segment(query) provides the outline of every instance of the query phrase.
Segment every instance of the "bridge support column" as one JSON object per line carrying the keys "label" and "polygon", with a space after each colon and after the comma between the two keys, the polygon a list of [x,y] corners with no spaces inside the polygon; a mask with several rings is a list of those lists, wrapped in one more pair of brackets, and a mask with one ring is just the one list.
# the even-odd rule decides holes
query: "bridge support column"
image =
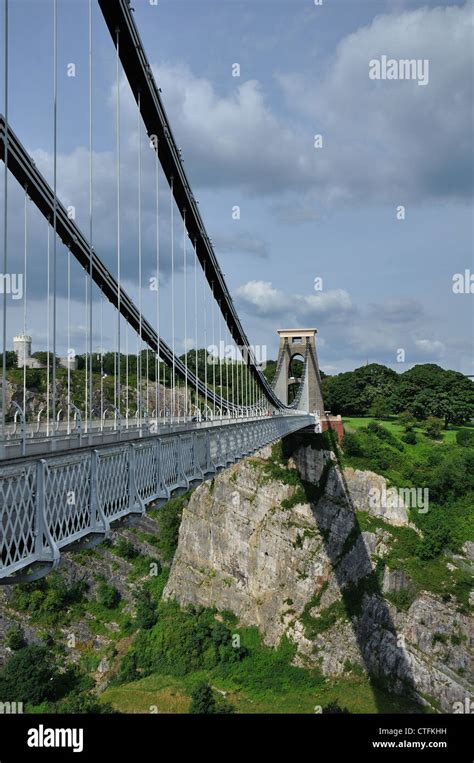
{"label": "bridge support column", "polygon": [[300,380],[306,382],[306,387],[304,397],[300,402],[299,408],[313,412],[317,411],[322,418],[324,411],[324,406],[321,388],[321,381],[316,348],[316,338],[317,328],[309,329],[290,329],[278,331],[280,339],[277,369],[273,387],[277,395],[283,403],[288,404],[288,391],[291,384],[296,383],[290,375],[292,359],[300,355],[303,359],[307,358],[306,380]]}

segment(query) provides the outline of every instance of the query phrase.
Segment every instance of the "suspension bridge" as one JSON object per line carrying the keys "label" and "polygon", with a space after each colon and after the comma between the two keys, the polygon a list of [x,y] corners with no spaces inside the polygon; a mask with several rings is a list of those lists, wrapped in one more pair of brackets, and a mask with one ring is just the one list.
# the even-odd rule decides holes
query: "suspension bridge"
{"label": "suspension bridge", "polygon": [[[57,566],[62,549],[87,547],[105,538],[112,522],[163,502],[283,436],[307,428],[320,432],[324,421],[314,329],[280,331],[280,349],[274,381],[270,384],[243,328],[186,175],[182,153],[176,143],[128,0],[84,0],[82,7],[87,23],[87,198],[81,215],[60,197],[61,173],[58,112],[61,105],[58,47],[58,16],[61,0],[51,0],[51,113],[53,145],[51,163],[43,170],[26,149],[9,114],[11,32],[10,3],[4,0],[4,113],[0,117],[0,154],[4,167],[3,202],[3,263],[0,473],[0,583],[9,584],[34,580]],[[94,141],[94,28],[100,23],[108,32],[115,70],[113,132],[114,201],[103,233],[105,210],[98,211]],[[136,140],[131,148],[123,127],[124,103],[133,103]],[[302,356],[302,374],[289,401],[289,369],[294,355]],[[136,193],[132,210],[129,195],[131,164],[124,161],[124,145],[133,157]],[[23,245],[21,268],[10,230],[21,228]],[[42,289],[44,327],[38,326],[38,293]],[[136,293],[128,294],[131,261],[135,269]],[[31,355],[31,342],[44,339],[45,351]],[[15,333],[15,354],[7,350],[8,340]],[[77,329],[79,294],[81,301],[81,337]],[[134,224],[135,241],[130,245],[130,219]]]}

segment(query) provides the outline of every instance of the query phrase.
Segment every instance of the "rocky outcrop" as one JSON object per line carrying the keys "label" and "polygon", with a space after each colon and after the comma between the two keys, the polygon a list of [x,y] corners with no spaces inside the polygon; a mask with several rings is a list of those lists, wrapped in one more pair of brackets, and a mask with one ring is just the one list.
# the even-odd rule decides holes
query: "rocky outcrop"
{"label": "rocky outcrop", "polygon": [[[356,665],[381,684],[445,712],[453,712],[453,704],[470,696],[469,619],[458,611],[454,602],[447,603],[427,592],[419,591],[409,607],[399,610],[390,599],[411,590],[411,581],[403,571],[390,569],[383,561],[395,539],[390,528],[409,525],[407,509],[395,500],[381,507],[368,506],[367,497],[370,488],[391,493],[380,475],[348,469],[342,475],[330,452],[300,445],[288,463],[288,469],[298,470],[304,482],[299,486],[292,480],[275,480],[268,476],[269,449],[219,474],[213,481],[202,484],[192,495],[183,513],[178,546],[164,596],[186,603],[234,611],[242,624],[259,626],[267,644],[276,645],[285,633],[297,646],[296,664],[319,667],[326,676],[338,676]],[[360,532],[356,512],[364,511],[380,520],[368,531]],[[310,483],[318,489],[305,492],[305,483]]]}

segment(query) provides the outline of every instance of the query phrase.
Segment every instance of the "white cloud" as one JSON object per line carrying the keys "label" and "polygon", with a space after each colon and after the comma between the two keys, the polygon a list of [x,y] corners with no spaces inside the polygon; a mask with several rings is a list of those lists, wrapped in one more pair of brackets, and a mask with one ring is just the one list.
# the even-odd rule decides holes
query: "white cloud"
{"label": "white cloud", "polygon": [[265,315],[272,316],[278,314],[284,314],[290,307],[290,299],[283,294],[280,290],[274,288],[270,282],[260,281],[250,281],[236,289],[236,296],[239,302],[246,308],[261,315]]}
{"label": "white cloud", "polygon": [[444,344],[440,340],[417,339],[414,343],[416,347],[421,353],[439,358],[444,354],[446,348]]}
{"label": "white cloud", "polygon": [[[314,132],[324,135],[324,148],[314,151],[317,156],[315,184],[323,190],[327,201],[342,199],[406,201],[431,197],[464,197],[472,188],[472,154],[470,146],[472,128],[471,93],[472,35],[473,20],[472,5],[470,1],[465,6],[427,7],[401,13],[376,16],[372,23],[345,37],[338,46],[335,57],[326,74],[311,81],[298,75],[283,75],[278,78],[291,107],[313,121]],[[414,81],[373,81],[368,78],[368,62],[383,55],[397,59],[428,59],[430,63],[430,82],[422,88]]]}
{"label": "white cloud", "polygon": [[352,304],[350,296],[345,290],[339,289],[329,291],[316,295],[307,296],[297,294],[287,295],[274,287],[271,282],[259,281],[250,281],[236,289],[236,297],[243,309],[262,316],[277,317],[281,320],[294,321],[308,320],[313,317],[337,315],[352,310]]}
{"label": "white cloud", "polygon": [[255,80],[246,81],[230,93],[222,97],[218,96],[211,82],[193,75],[185,65],[153,67],[156,79],[163,91],[163,100],[178,142],[182,142],[185,167],[191,169],[191,183],[194,177],[201,186],[242,186],[253,192],[274,192],[283,187],[297,187],[303,181],[308,184],[311,174],[294,132],[272,112],[267,103],[260,83]]}

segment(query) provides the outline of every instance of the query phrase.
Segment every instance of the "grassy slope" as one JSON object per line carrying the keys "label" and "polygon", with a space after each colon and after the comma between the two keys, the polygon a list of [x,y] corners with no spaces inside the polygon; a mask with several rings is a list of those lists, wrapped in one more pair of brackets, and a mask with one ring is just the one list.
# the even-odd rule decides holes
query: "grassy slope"
{"label": "grassy slope", "polygon": [[[398,419],[394,417],[384,421],[371,417],[343,417],[344,427],[356,430],[364,428],[371,422],[375,422],[385,427],[396,436],[401,438],[405,431],[403,425],[399,423]],[[442,437],[443,443],[447,444],[454,443],[456,439],[456,432],[466,427],[450,425],[450,429],[442,431]],[[412,447],[416,450],[422,448],[423,443],[426,439],[422,427],[415,427],[414,430],[422,442]],[[470,428],[474,429],[474,426]]]}
{"label": "grassy slope", "polygon": [[271,649],[262,645],[257,628],[238,628],[234,631],[240,635],[242,645],[249,649],[249,656],[239,663],[191,672],[183,676],[154,673],[137,681],[108,688],[101,696],[101,701],[110,703],[121,712],[145,713],[150,712],[172,713],[187,712],[194,686],[201,680],[207,680],[215,690],[226,692],[226,698],[239,713],[314,713],[331,702],[336,701],[354,713],[400,713],[411,709],[403,699],[386,694],[378,697],[378,708],[375,702],[371,688],[367,679],[356,670],[337,681],[326,680],[318,671],[309,671],[289,665],[293,651],[283,644],[277,649]]}

